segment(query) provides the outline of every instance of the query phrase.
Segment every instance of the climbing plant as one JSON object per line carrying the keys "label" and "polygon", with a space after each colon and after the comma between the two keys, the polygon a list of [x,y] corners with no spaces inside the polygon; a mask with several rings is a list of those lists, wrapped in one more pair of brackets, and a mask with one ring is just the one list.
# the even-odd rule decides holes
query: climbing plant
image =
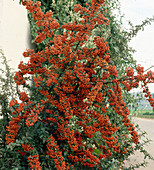
{"label": "climbing plant", "polygon": [[[9,168],[28,169],[105,169],[115,169],[118,167],[123,167],[123,163],[135,149],[141,147],[138,134],[134,126],[129,118],[129,110],[127,105],[123,98],[123,89],[128,91],[139,86],[139,82],[142,82],[143,90],[152,107],[154,107],[154,101],[148,89],[147,83],[154,83],[154,74],[150,71],[144,74],[144,68],[140,66],[136,67],[136,74],[131,66],[126,68],[120,73],[119,73],[110,50],[112,43],[108,46],[107,39],[109,38],[105,33],[105,29],[108,29],[110,23],[107,14],[108,10],[103,0],[93,0],[84,7],[80,5],[75,5],[73,13],[74,19],[69,22],[60,24],[56,19],[51,11],[45,12],[41,11],[41,3],[29,1],[21,1],[30,13],[36,25],[34,42],[36,43],[36,49],[28,50],[22,54],[29,58],[29,62],[25,63],[21,62],[19,65],[19,71],[15,74],[14,79],[18,86],[22,86],[24,90],[20,93],[19,97],[20,101],[15,98],[9,102],[9,108],[12,115],[7,127],[6,144],[7,148],[10,152],[16,153],[11,161]],[[97,30],[101,26],[105,34],[100,34]],[[33,75],[33,84],[28,84]]]}

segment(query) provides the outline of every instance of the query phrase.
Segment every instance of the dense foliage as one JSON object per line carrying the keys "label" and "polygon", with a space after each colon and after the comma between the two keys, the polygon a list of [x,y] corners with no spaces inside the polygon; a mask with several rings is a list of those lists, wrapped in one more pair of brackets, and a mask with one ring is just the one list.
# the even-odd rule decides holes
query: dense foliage
{"label": "dense foliage", "polygon": [[[110,62],[111,64],[116,66],[118,72],[118,76],[120,76],[125,73],[125,68],[128,67],[132,67],[136,72],[136,62],[133,58],[133,55],[135,51],[129,46],[129,42],[133,37],[137,35],[138,31],[143,30],[144,30],[144,26],[151,23],[153,20],[153,18],[149,18],[145,19],[141,25],[133,26],[131,23],[131,28],[127,31],[124,27],[122,21],[123,17],[125,17],[121,14],[120,5],[120,4],[118,0],[107,0],[106,5],[101,7],[107,10],[105,16],[106,14],[106,17],[109,21],[109,25],[105,27],[103,26],[105,25],[96,25],[94,29],[92,31],[87,42],[84,43],[89,47],[89,48],[93,46],[93,40],[94,36],[103,36],[109,47]],[[41,10],[44,12],[48,12],[46,11],[52,10],[53,13],[52,18],[56,19],[60,26],[58,30],[57,31],[58,34],[60,34],[64,31],[61,27],[64,23],[73,22],[83,19],[80,13],[76,13],[72,12],[74,11],[73,7],[75,4],[79,4],[85,7],[87,2],[89,3],[92,1],[88,0],[89,1],[83,0],[60,0],[56,1],[52,0],[48,1],[44,0],[40,0],[41,4]],[[30,12],[28,15],[29,18],[31,31],[32,41],[35,45],[35,51],[39,51],[44,49],[45,43],[45,41],[39,44],[34,41],[37,36],[36,30],[38,29],[35,19],[34,21]],[[140,98],[135,99],[130,93],[125,90],[123,90],[123,97],[126,103],[132,108],[136,110],[138,105],[137,103],[143,98],[141,94]],[[115,11],[119,14],[120,15],[115,15]],[[36,0],[32,0],[34,3],[38,1]],[[47,36],[46,40],[49,39]]]}
{"label": "dense foliage", "polygon": [[9,169],[14,163],[14,159],[13,161],[11,157],[16,155],[16,151],[9,151],[11,150],[7,148],[5,137],[6,137],[6,127],[8,124],[12,116],[12,114],[9,108],[9,102],[12,98],[16,98],[19,97],[18,92],[18,86],[16,86],[15,82],[13,79],[15,73],[10,67],[8,64],[8,62],[2,50],[0,48],[0,169],[4,169],[8,168],[4,165],[7,165]]}
{"label": "dense foliage", "polygon": [[[133,148],[139,145],[139,136],[129,118],[129,108],[123,100],[122,92],[124,88],[128,91],[139,86],[139,82],[142,82],[143,90],[152,107],[154,108],[154,101],[148,89],[147,83],[154,83],[154,74],[150,71],[144,74],[144,68],[140,66],[136,67],[137,72],[135,75],[133,68],[129,67],[124,70],[124,75],[118,74],[118,70],[114,63],[113,55],[110,58],[110,46],[106,43],[107,38],[102,37],[102,34],[92,34],[94,30],[100,26],[105,30],[109,26],[109,21],[106,17],[107,11],[104,0],[93,0],[83,8],[81,5],[75,5],[74,12],[79,15],[81,19],[73,22],[63,23],[60,28],[59,22],[52,18],[52,12],[48,10],[45,14],[41,10],[39,1],[34,4],[30,1],[22,1],[31,14],[37,25],[35,42],[38,46],[38,50],[28,50],[23,53],[24,57],[29,57],[29,63],[20,62],[19,69],[14,78],[18,86],[22,86],[26,91],[21,92],[19,97],[20,101],[16,98],[11,100],[9,104],[11,114],[11,119],[7,128],[8,133],[6,137],[7,148],[16,154],[13,168],[24,169],[73,169],[78,167],[86,169],[94,168],[107,169],[114,168],[116,163],[121,167],[124,160],[133,152]],[[30,84],[31,76],[33,76],[33,85]],[[91,44],[89,46],[89,38],[92,38]],[[114,158],[116,160],[113,165]],[[108,166],[109,161],[111,162]]]}

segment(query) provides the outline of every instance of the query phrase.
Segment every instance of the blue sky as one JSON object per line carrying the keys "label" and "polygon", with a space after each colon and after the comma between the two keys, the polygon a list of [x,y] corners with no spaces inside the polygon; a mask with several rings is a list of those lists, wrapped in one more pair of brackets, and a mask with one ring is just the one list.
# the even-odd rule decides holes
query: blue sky
{"label": "blue sky", "polygon": [[[135,60],[137,60],[137,63],[143,65],[145,68],[146,69],[152,66],[153,65],[154,66],[154,25],[154,21],[152,24],[145,27],[144,31],[140,31],[136,37],[131,40],[130,45],[131,46],[137,51],[134,55]],[[125,16],[123,20],[124,22],[124,26],[127,28],[129,28],[126,21],[130,20],[133,24],[134,25],[141,24],[144,19],[154,17],[154,0],[120,0],[121,4],[121,10],[122,12]],[[154,84],[152,84],[150,85],[150,89],[154,94]],[[151,69],[153,71],[154,71],[154,67]]]}

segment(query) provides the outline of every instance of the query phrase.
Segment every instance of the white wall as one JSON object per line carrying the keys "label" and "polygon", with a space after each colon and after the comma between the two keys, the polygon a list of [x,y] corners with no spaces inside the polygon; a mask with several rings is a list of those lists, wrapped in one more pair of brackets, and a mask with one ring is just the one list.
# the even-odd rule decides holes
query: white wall
{"label": "white wall", "polygon": [[23,6],[19,4],[19,0],[0,0],[0,47],[3,51],[7,59],[11,60],[9,64],[10,66],[16,70],[17,70],[18,66],[18,65],[23,58],[22,53],[27,49],[31,47],[30,33],[30,29],[28,20],[27,15],[27,11],[24,6]]}

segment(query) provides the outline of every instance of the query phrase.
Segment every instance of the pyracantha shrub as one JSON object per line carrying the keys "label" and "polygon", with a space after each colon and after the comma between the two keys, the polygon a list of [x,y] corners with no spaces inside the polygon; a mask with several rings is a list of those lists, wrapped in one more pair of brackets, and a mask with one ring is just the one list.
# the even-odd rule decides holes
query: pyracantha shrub
{"label": "pyracantha shrub", "polygon": [[[57,169],[59,170],[79,168],[90,169],[90,168],[103,169],[104,163],[114,155],[118,156],[123,155],[133,149],[133,146],[121,144],[127,136],[125,134],[126,130],[132,138],[130,138],[136,146],[139,142],[139,136],[130,120],[128,116],[130,114],[127,104],[123,101],[122,90],[125,89],[128,91],[139,86],[139,82],[142,82],[143,90],[152,107],[154,108],[154,100],[149,92],[147,84],[154,82],[154,74],[150,71],[144,74],[144,70],[140,65],[137,68],[138,73],[134,74],[133,68],[126,68],[125,74],[119,78],[116,66],[110,63],[109,48],[107,43],[102,36],[95,36],[93,40],[93,47],[87,48],[85,44],[96,25],[102,25],[106,26],[110,23],[105,16],[106,10],[100,7],[105,5],[105,0],[92,0],[90,4],[87,3],[85,8],[80,5],[75,5],[74,11],[82,16],[82,20],[75,22],[62,25],[63,34],[58,35],[59,24],[56,20],[52,18],[52,11],[42,12],[40,7],[42,3],[38,2],[34,3],[28,0],[21,2],[32,15],[38,27],[35,43],[45,43],[45,48],[41,51],[28,50],[22,54],[29,58],[29,62],[25,63],[21,62],[19,65],[19,71],[15,74],[14,78],[18,86],[21,86],[30,92],[21,92],[19,97],[20,101],[16,99],[12,99],[9,104],[10,109],[12,113],[12,117],[7,128],[6,143],[10,149],[17,152],[22,164],[25,168],[36,169]],[[117,124],[118,120],[111,119],[108,115],[113,113],[117,114],[124,124],[122,137],[118,132],[120,127]],[[102,145],[96,142],[94,147],[89,141],[96,135],[99,135],[102,141]],[[33,83],[31,85],[30,82],[32,76]],[[49,37],[50,41],[45,38]]]}

